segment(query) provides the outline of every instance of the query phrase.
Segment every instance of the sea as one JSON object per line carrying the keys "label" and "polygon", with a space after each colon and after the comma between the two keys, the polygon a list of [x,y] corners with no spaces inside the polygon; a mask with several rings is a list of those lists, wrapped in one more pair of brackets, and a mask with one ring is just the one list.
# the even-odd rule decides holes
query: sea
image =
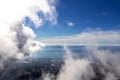
{"label": "sea", "polygon": [[[45,46],[40,50],[32,55],[31,57],[34,58],[53,58],[60,59],[64,59],[66,54],[66,47],[74,57],[75,56],[76,56],[80,58],[84,58],[84,57],[92,55],[93,51],[95,54],[94,50],[99,51],[103,51],[108,53],[109,50],[109,53],[116,54],[120,55],[120,46],[77,46],[76,45],[74,46],[75,45],[71,46],[55,45],[52,45],[50,46]],[[100,54],[99,52],[98,54]]]}

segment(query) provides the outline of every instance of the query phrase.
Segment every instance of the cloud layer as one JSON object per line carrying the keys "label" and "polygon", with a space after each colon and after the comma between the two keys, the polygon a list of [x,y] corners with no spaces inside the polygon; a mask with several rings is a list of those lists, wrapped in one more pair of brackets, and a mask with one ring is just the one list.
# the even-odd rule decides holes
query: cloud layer
{"label": "cloud layer", "polygon": [[120,39],[120,32],[118,31],[89,31],[85,32],[82,32],[82,33],[70,36],[55,37],[53,38],[40,40],[43,42],[47,44],[62,44],[65,45],[63,44],[74,45],[114,45],[112,46],[116,45],[120,45],[120,41],[119,43]]}

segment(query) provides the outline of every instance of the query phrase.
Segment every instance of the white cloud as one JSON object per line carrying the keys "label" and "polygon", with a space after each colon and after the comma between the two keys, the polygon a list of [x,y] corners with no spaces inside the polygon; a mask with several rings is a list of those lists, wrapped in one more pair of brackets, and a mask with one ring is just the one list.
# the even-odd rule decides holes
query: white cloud
{"label": "white cloud", "polygon": [[118,31],[91,31],[89,32],[82,32],[82,33],[70,36],[56,37],[48,39],[46,39],[40,40],[44,43],[49,44],[61,44],[76,45],[120,45],[120,32]]}
{"label": "white cloud", "polygon": [[[36,25],[37,26],[41,26],[44,22],[43,20],[49,21],[53,23],[56,23],[57,21],[56,19],[57,17],[55,3],[55,1],[53,0],[29,0],[31,1],[27,0],[0,0],[0,22],[1,22],[0,24],[4,22],[4,23],[11,24],[15,21],[17,22],[18,21],[22,21],[20,20],[24,19],[24,17],[28,16]],[[44,17],[44,19],[37,15],[37,12],[41,12],[41,13]]]}
{"label": "white cloud", "polygon": [[65,22],[68,24],[66,25],[70,27],[75,25],[74,24],[74,23],[70,21]]}
{"label": "white cloud", "polygon": [[[98,46],[90,47],[91,46],[86,46],[85,52],[87,52],[90,54],[84,53],[87,54],[86,57],[81,56],[83,57],[79,58],[77,57],[73,57],[78,55],[74,54],[74,51],[70,51],[72,50],[65,46],[63,46],[65,51],[64,65],[62,65],[62,68],[61,68],[59,73],[55,79],[56,80],[65,80],[63,79],[68,80],[92,80],[94,79],[99,80],[97,79],[104,80],[117,80],[119,79],[120,69],[120,64],[119,60],[120,56],[119,53],[115,52],[114,53],[108,50],[100,50]],[[49,80],[53,79],[53,76],[53,75],[51,74],[44,76],[44,80]],[[82,53],[81,51],[80,53]],[[52,75],[51,77],[50,75],[51,75]]]}
{"label": "white cloud", "polygon": [[[41,49],[41,47],[43,44],[33,39],[36,37],[36,35],[30,27],[26,26],[25,27],[23,20],[26,18],[24,17],[29,17],[33,22],[36,26],[37,27],[39,27],[44,24],[44,22],[48,21],[52,23],[53,24],[57,23],[57,17],[55,0],[0,0],[0,45],[2,45],[2,47],[0,49],[0,56],[1,56],[3,60],[7,59],[11,57],[18,58],[22,58],[26,55],[31,55],[32,53]],[[40,14],[42,15],[38,16],[38,12],[42,13]],[[1,65],[1,61],[0,63]]]}
{"label": "white cloud", "polygon": [[72,52],[66,47],[64,47],[65,53],[66,53],[64,63],[65,61],[65,63],[61,69],[59,74],[57,78],[57,80],[64,80],[62,79],[69,80],[91,80],[91,79],[94,75],[94,73],[92,67],[90,66],[91,62],[91,61],[86,60],[88,59],[77,59],[73,58]]}

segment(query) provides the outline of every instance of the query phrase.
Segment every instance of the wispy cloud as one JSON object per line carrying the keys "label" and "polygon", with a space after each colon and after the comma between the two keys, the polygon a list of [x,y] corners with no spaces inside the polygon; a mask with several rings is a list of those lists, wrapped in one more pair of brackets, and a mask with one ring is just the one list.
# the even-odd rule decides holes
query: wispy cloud
{"label": "wispy cloud", "polygon": [[108,16],[110,14],[107,12],[100,12],[102,13],[98,13],[97,15],[102,16]]}
{"label": "wispy cloud", "polygon": [[[83,54],[81,53],[86,54],[84,58],[83,55],[81,58],[75,57],[73,56],[79,56],[75,54],[74,55],[75,51],[73,51],[69,48],[67,46],[63,46],[65,51],[64,65],[62,65],[62,68],[61,68],[59,73],[56,78],[53,74],[48,74],[44,76],[43,80],[50,80],[54,78],[56,79],[54,80],[65,80],[63,79],[68,80],[93,80],[93,79],[97,80],[101,79],[99,80],[118,80],[119,78],[119,76],[116,76],[120,74],[120,65],[119,58],[120,60],[120,55],[116,52],[113,53],[113,52],[109,50],[99,49],[99,47],[97,46],[92,47],[86,46],[86,49],[83,50],[78,53]],[[101,77],[97,77],[101,75],[102,75]]]}
{"label": "wispy cloud", "polygon": [[43,42],[47,44],[60,44],[75,45],[114,45],[112,46],[116,45],[120,45],[120,32],[118,31],[92,31],[88,32],[83,32],[79,34],[77,34],[70,36],[55,37],[53,38],[40,40]]}

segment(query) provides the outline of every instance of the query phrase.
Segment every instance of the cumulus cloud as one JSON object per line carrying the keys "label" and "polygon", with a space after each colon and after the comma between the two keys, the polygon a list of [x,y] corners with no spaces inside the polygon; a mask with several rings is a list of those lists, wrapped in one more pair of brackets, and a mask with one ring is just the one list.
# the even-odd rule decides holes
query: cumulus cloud
{"label": "cumulus cloud", "polygon": [[[27,17],[31,19],[32,20],[36,27],[40,27],[42,25],[47,21],[48,21],[53,24],[57,23],[56,3],[54,0],[0,0],[0,44],[2,47],[0,49],[0,60],[1,60],[0,64],[5,61],[1,61],[3,60],[7,60],[9,58],[13,57],[18,59],[22,58],[26,55],[30,55],[36,51],[40,50],[43,45],[43,44],[35,40],[36,35],[32,29],[28,26],[25,26],[24,21],[25,18]],[[40,15],[37,14],[40,13]]]}
{"label": "cumulus cloud", "polygon": [[70,21],[66,21],[67,25],[68,26],[70,27],[74,26],[74,23]]}
{"label": "cumulus cloud", "polygon": [[40,40],[43,42],[47,44],[61,44],[76,45],[114,45],[112,46],[116,45],[120,45],[120,41],[119,43],[120,39],[120,32],[118,31],[102,31],[98,30],[100,31],[86,31],[79,34],[71,35],[73,36],[69,36],[55,37],[50,39],[46,39]]}
{"label": "cumulus cloud", "polygon": [[[36,25],[37,26],[41,26],[44,22],[42,21],[45,20],[47,20],[53,23],[56,23],[57,21],[56,19],[57,17],[55,3],[55,1],[53,0],[30,0],[32,1],[26,0],[3,0],[5,1],[1,0],[0,1],[0,9],[1,13],[0,15],[1,19],[0,17],[0,22],[3,23],[3,22],[8,24],[12,24],[14,21],[18,22],[16,21],[20,21],[26,17],[26,16],[30,18]],[[38,16],[38,12],[42,14]],[[44,18],[43,20],[43,17],[41,19],[41,15],[42,16],[44,16]]]}

